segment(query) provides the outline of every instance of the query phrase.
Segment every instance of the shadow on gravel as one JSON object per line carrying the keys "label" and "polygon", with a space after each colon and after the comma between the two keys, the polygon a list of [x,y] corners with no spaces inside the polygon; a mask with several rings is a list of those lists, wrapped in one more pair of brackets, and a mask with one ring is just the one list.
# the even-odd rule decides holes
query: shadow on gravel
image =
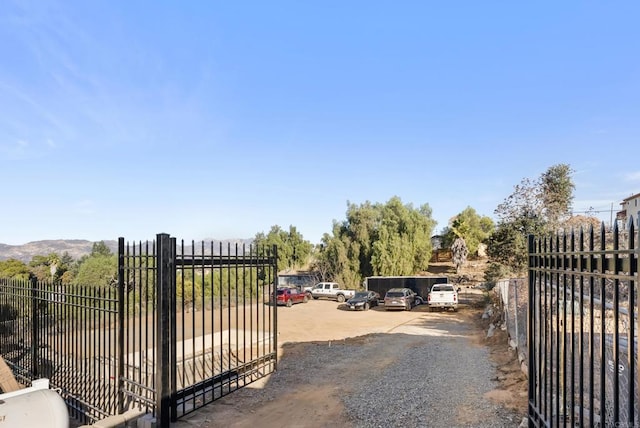
{"label": "shadow on gravel", "polygon": [[338,304],[337,309],[340,310],[350,312],[358,312],[379,311],[384,311],[384,306],[377,305],[377,306],[370,307],[367,311],[365,311],[361,309],[352,309],[345,303],[340,303],[342,304]]}
{"label": "shadow on gravel", "polygon": [[460,304],[466,306],[480,309],[484,309],[487,304],[491,303],[491,299],[487,293],[483,291],[474,290],[467,288],[463,288],[459,294]]}
{"label": "shadow on gravel", "polygon": [[[407,310],[395,308],[388,311],[383,304],[379,304],[379,305],[369,308],[368,311],[389,312],[408,312]],[[414,306],[411,310],[411,312],[429,312],[428,306],[425,304],[419,304],[421,305]],[[349,312],[349,311],[354,312],[367,312],[362,310],[353,310],[345,303],[337,305],[337,309]]]}

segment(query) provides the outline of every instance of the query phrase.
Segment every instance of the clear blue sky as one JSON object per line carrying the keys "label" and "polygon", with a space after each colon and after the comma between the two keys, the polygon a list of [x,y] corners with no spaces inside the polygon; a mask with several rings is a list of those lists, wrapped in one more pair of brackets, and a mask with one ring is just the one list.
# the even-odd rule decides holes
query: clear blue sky
{"label": "clear blue sky", "polygon": [[574,170],[576,212],[594,208],[607,223],[624,198],[640,191],[640,2],[550,1],[541,2],[431,1],[34,1],[8,0],[0,7],[0,176],[3,180],[0,243],[19,244],[41,239],[146,240],[163,231],[184,240],[250,238],[273,227],[294,225],[313,244],[345,215],[347,203],[385,202],[395,195],[415,207],[429,203],[439,232],[451,217],[471,205],[479,214],[494,217],[494,210],[524,178],[536,179],[552,165],[567,162]]}

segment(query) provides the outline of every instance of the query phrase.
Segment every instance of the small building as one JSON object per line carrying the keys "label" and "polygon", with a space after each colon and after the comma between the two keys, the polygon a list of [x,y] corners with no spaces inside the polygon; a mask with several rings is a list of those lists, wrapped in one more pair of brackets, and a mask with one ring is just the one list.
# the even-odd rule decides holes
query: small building
{"label": "small building", "polygon": [[306,286],[312,286],[319,282],[320,282],[320,277],[319,272],[311,271],[298,271],[300,272],[288,273],[282,273],[278,274],[278,286],[290,286],[295,287],[302,288]]}
{"label": "small building", "polygon": [[616,215],[616,220],[621,223],[622,228],[625,229],[628,224],[629,218],[633,217],[634,224],[636,228],[640,226],[640,193],[638,193],[625,198],[621,203],[622,211],[618,211]]}

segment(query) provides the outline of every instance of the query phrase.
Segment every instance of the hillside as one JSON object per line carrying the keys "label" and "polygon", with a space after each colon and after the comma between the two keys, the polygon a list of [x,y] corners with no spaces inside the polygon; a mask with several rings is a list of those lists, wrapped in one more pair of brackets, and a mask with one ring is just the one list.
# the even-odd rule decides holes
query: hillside
{"label": "hillside", "polygon": [[484,282],[484,277],[485,271],[488,265],[488,258],[478,258],[480,259],[469,260],[464,264],[460,272],[456,273],[455,265],[451,261],[443,262],[431,262],[427,270],[424,274],[433,275],[439,275],[446,276],[450,282],[458,284],[462,286],[475,286]]}
{"label": "hillside", "polygon": [[[16,245],[0,244],[0,261],[10,259],[16,259],[26,263],[30,262],[34,256],[45,256],[51,253],[55,253],[61,255],[67,253],[76,260],[85,255],[90,255],[94,242],[86,240],[42,240],[30,242],[22,245]],[[243,245],[250,245],[253,239],[233,239],[221,240],[210,239],[204,240],[205,246],[205,252],[209,250],[212,243],[214,256],[220,254],[220,244],[222,247],[222,253],[226,254],[228,246],[231,246],[231,253],[235,252],[235,246],[238,245],[240,252]],[[118,243],[116,240],[105,240],[103,241],[114,254],[117,253]],[[191,241],[185,241],[184,253],[188,255],[191,251]],[[195,243],[195,253],[200,254],[202,240]],[[180,246],[182,242],[178,241],[177,245]]]}
{"label": "hillside", "polygon": [[[43,240],[30,242],[22,245],[16,245],[0,244],[0,260],[15,259],[28,263],[34,256],[41,255],[47,255],[51,253],[64,254],[65,252],[75,259],[78,259],[85,255],[90,254],[93,247],[94,242],[86,240]],[[112,252],[117,252],[117,240],[102,241],[110,248]]]}

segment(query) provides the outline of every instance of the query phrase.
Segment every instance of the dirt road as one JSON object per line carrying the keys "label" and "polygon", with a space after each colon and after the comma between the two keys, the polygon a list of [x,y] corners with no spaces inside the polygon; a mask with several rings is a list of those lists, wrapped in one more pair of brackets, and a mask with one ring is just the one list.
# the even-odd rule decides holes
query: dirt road
{"label": "dirt road", "polygon": [[[480,290],[464,289],[461,295],[461,306],[458,312],[429,312],[426,306],[417,306],[411,311],[385,311],[383,306],[364,312],[355,312],[336,302],[320,300],[278,309],[278,371],[273,374],[186,416],[172,426],[183,428],[190,427],[208,428],[217,427],[310,427],[355,426],[351,417],[345,409],[345,399],[352,391],[351,386],[365,376],[378,372],[394,362],[407,347],[416,346],[417,340],[439,336],[464,337],[456,346],[473,346],[487,349],[496,373],[484,374],[498,381],[500,386],[486,393],[483,399],[522,415],[526,414],[526,381],[513,352],[508,349],[505,337],[500,334],[488,341],[481,317],[484,295]],[[322,350],[347,344],[348,353],[331,362],[333,367],[317,367],[313,362],[317,355],[319,362]],[[459,409],[451,426],[475,426],[471,423],[479,417],[477,408]],[[380,338],[395,337],[392,347],[389,340]],[[372,366],[363,371],[362,364]]]}

